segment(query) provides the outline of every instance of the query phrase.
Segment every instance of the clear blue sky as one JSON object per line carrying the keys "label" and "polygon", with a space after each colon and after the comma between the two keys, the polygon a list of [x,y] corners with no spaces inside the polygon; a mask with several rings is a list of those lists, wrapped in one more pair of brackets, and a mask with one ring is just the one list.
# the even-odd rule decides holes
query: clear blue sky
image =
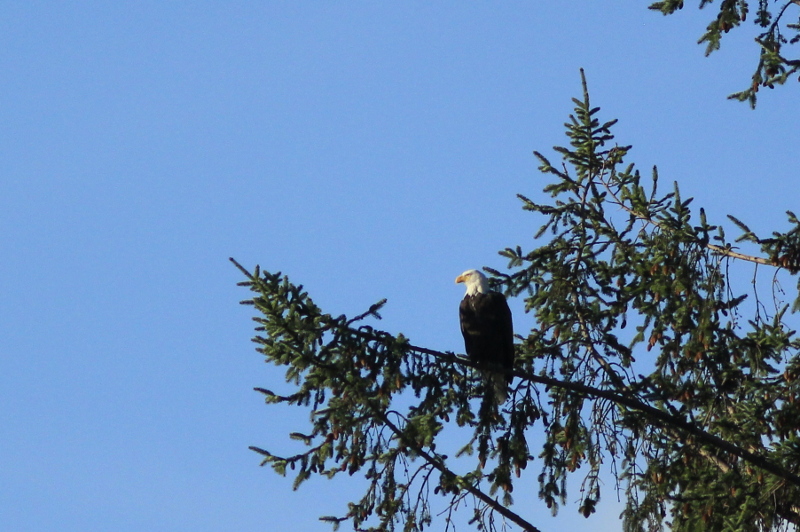
{"label": "clear blue sky", "polygon": [[[381,326],[434,349],[461,350],[455,310],[464,290],[452,280],[466,268],[505,265],[495,252],[518,243],[530,249],[539,220],[521,210],[515,193],[537,197],[545,182],[531,153],[564,142],[563,125],[580,90],[579,67],[585,67],[593,99],[606,119],[619,118],[618,142],[635,145],[630,159],[646,170],[657,163],[664,183],[676,180],[714,220],[731,212],[763,232],[785,227],[783,211],[798,207],[798,83],[762,94],[757,111],[724,98],[746,86],[758,55],[749,35],[732,33],[710,59],[695,43],[713,12],[690,10],[669,19],[645,9],[648,2],[577,0],[559,9],[555,3],[346,2],[5,2],[0,5],[0,467],[0,528],[12,532],[329,530],[316,516],[341,512],[352,486],[312,481],[293,494],[290,481],[260,467],[248,445],[288,450],[287,432],[304,428],[305,415],[264,406],[253,386],[278,387],[283,377],[253,350],[251,312],[237,303],[248,296],[228,258],[289,274],[328,312],[356,314],[384,296],[389,299]],[[619,530],[616,508],[587,523],[570,507],[554,520],[532,490],[524,513],[545,532],[594,525],[596,530]],[[516,312],[516,328],[523,333],[531,318]],[[535,486],[536,463],[528,480]]]}

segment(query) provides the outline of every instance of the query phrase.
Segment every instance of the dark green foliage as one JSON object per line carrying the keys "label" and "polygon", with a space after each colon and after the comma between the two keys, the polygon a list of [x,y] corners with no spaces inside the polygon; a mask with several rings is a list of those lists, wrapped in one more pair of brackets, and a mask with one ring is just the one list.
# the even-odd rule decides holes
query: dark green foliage
{"label": "dark green foliage", "polygon": [[[787,57],[785,49],[800,42],[800,4],[794,0],[759,0],[755,2],[744,0],[720,0],[718,14],[709,24],[698,43],[706,43],[706,55],[720,48],[722,36],[746,21],[752,4],[756,11],[752,21],[761,31],[755,39],[760,51],[758,64],[750,86],[745,90],[732,94],[730,98],[749,102],[755,108],[757,93],[760,87],[774,88],[776,84],[781,86],[794,75],[800,73],[800,57]],[[684,0],[665,0],[652,3],[650,9],[659,11],[666,15],[674,13],[684,7]],[[713,2],[713,0],[700,0],[700,9]]]}
{"label": "dark green foliage", "polygon": [[[538,471],[539,498],[551,511],[579,499],[578,512],[589,518],[605,494],[600,473],[615,475],[627,499],[624,530],[735,531],[781,530],[789,524],[800,524],[800,357],[800,341],[786,323],[788,305],[776,303],[771,314],[758,299],[739,292],[727,273],[732,260],[796,274],[800,260],[800,223],[790,212],[791,231],[760,240],[744,223],[732,217],[745,239],[759,246],[765,257],[746,256],[733,249],[720,227],[709,224],[702,209],[695,216],[675,183],[667,193],[659,192],[656,169],[647,180],[626,160],[632,147],[614,144],[611,121],[602,123],[585,90],[566,126],[570,146],[556,148],[563,165],[536,152],[551,199],[541,204],[520,195],[524,210],[538,214],[545,221],[537,233],[541,246],[526,252],[518,246],[500,252],[509,262],[509,272],[492,271],[496,287],[523,299],[536,324],[517,344],[516,377],[508,403],[498,412],[481,406],[477,374],[467,358],[411,345],[408,340],[364,325],[366,318],[377,317],[384,300],[352,319],[324,314],[301,288],[279,274],[244,270],[258,316],[258,349],[269,361],[284,368],[293,392],[285,396],[259,388],[269,402],[306,407],[310,412],[309,426],[290,436],[305,446],[301,453],[282,457],[254,447],[280,475],[293,470],[296,487],[312,475],[361,474],[368,482],[365,495],[340,516],[322,518],[335,526],[349,520],[357,530],[420,530],[432,525],[434,504],[446,508],[445,519],[458,508],[470,504],[477,529],[498,530],[503,520],[530,532],[538,529],[516,510],[533,516],[539,512],[531,500],[514,506],[511,495],[517,482],[535,483],[528,470]],[[462,426],[460,450],[445,450],[442,433]]]}
{"label": "dark green foliage", "polygon": [[[467,378],[469,362],[446,354],[429,355],[419,348],[412,348],[403,336],[394,336],[360,323],[369,316],[379,318],[378,312],[385,301],[373,305],[366,313],[351,319],[323,314],[304,291],[279,273],[260,272],[258,268],[242,283],[258,294],[244,304],[253,305],[261,316],[256,317],[258,335],[253,339],[270,362],[286,368],[286,380],[297,388],[287,396],[258,388],[268,402],[310,407],[310,427],[307,434],[293,433],[291,437],[304,443],[307,450],[292,456],[281,456],[253,447],[275,471],[284,476],[289,469],[295,473],[294,489],[313,474],[331,478],[342,473],[352,475],[360,471],[369,481],[368,491],[360,501],[351,504],[346,516],[322,518],[336,525],[343,520],[351,520],[356,528],[370,530],[394,530],[398,521],[404,531],[421,530],[432,520],[428,499],[430,490],[455,503],[476,490],[475,486],[487,481],[490,491],[510,491],[510,471],[525,468],[529,457],[523,435],[506,426],[506,435],[496,442],[504,450],[502,459],[491,472],[480,468],[458,475],[446,467],[447,457],[437,452],[435,439],[445,423],[476,427],[476,437],[463,451],[471,454],[477,444],[477,459],[483,464],[497,453],[486,423],[478,422],[468,399],[474,388]],[[514,414],[522,428],[539,414],[535,407]],[[377,517],[374,527],[365,525],[372,516]],[[479,512],[479,523],[486,518]]]}

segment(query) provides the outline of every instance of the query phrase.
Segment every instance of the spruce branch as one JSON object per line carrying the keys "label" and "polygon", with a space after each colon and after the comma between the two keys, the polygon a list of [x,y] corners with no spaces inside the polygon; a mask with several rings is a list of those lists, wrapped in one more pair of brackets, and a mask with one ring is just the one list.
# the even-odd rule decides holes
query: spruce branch
{"label": "spruce branch", "polygon": [[[578,382],[566,381],[515,369],[511,374],[521,379],[555,388],[560,388],[584,397],[605,399],[644,414],[651,420],[661,426],[680,430],[685,436],[686,443],[690,444],[705,443],[730,454],[741,458],[754,466],[800,487],[800,477],[776,463],[770,460],[722,439],[683,419],[645,403],[627,393],[621,393],[589,386]],[[478,366],[465,357],[411,345],[410,349],[459,364],[475,368]]]}
{"label": "spruce branch", "polygon": [[[539,529],[492,497],[480,490],[475,484],[468,482],[458,482],[458,489],[464,490],[483,502],[495,512],[521,527],[526,532],[541,532]],[[441,457],[435,457],[429,453],[414,441],[406,438],[405,433],[393,423],[384,414],[375,413],[381,420],[397,437],[403,444],[412,448],[417,455],[421,457],[430,465],[439,471],[444,475],[451,478],[459,478],[456,474],[445,466]]]}

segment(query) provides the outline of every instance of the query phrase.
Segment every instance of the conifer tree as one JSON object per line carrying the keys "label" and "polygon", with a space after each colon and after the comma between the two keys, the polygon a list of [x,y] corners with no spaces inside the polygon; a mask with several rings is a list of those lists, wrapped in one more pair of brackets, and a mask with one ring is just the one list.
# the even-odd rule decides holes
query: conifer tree
{"label": "conifer tree", "polygon": [[[681,193],[676,183],[663,193],[655,167],[647,178],[628,161],[630,146],[616,144],[612,131],[615,121],[600,122],[598,107],[592,107],[585,82],[567,126],[568,145],[554,149],[563,160],[557,163],[536,152],[551,200],[539,204],[520,194],[523,209],[539,216],[538,247],[529,251],[513,245],[499,252],[509,261],[505,272],[488,269],[496,286],[510,297],[522,298],[536,325],[518,338],[513,385],[499,415],[485,416],[475,392],[478,372],[464,355],[416,346],[411,339],[374,328],[368,318],[378,318],[385,299],[352,318],[322,311],[303,288],[280,273],[246,269],[234,261],[246,278],[257,325],[255,343],[268,361],[282,368],[294,391],[285,395],[257,387],[267,403],[292,405],[311,413],[290,437],[302,443],[303,452],[287,456],[252,446],[279,475],[293,475],[295,489],[312,476],[358,475],[366,480],[365,493],[336,516],[321,516],[335,529],[347,522],[357,530],[420,531],[465,510],[478,530],[539,530],[532,516],[580,498],[579,512],[590,518],[602,498],[621,494],[626,501],[622,527],[627,531],[776,531],[800,524],[800,340],[785,321],[800,304],[797,292],[784,303],[777,288],[766,304],[753,286],[740,292],[728,268],[736,262],[773,275],[796,274],[800,268],[800,220],[788,212],[789,230],[762,239],[734,216],[729,221],[742,232],[734,243]],[[540,500],[513,501],[512,492],[521,483],[538,486]],[[618,487],[600,484],[601,467],[610,468]],[[442,442],[444,434],[464,438],[454,450]],[[737,242],[749,242],[757,252],[742,254]]]}
{"label": "conifer tree", "polygon": [[[750,85],[745,89],[730,95],[729,98],[741,101],[749,101],[751,107],[755,107],[758,88],[767,87],[772,89],[777,85],[782,85],[792,78],[800,82],[800,58],[792,46],[800,42],[800,1],[796,0],[720,0],[718,14],[708,24],[706,31],[697,42],[706,45],[706,56],[720,48],[722,36],[735,28],[739,28],[747,21],[748,15],[760,31],[754,39],[759,51],[759,58]],[[650,9],[662,12],[665,15],[670,15],[684,8],[684,0],[663,0],[650,4]],[[698,0],[701,9],[714,2],[712,0]]]}

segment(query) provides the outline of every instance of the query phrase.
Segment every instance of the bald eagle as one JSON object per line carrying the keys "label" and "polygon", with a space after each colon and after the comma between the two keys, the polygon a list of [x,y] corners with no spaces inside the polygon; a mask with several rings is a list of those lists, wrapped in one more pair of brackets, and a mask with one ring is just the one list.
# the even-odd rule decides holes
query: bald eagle
{"label": "bald eagle", "polygon": [[467,290],[459,308],[461,329],[464,339],[466,352],[470,360],[478,365],[484,374],[484,378],[494,391],[498,405],[506,400],[508,387],[513,376],[490,371],[491,367],[512,370],[514,361],[513,330],[512,316],[504,295],[490,290],[486,276],[477,270],[467,270],[456,278],[455,283],[465,283]]}

